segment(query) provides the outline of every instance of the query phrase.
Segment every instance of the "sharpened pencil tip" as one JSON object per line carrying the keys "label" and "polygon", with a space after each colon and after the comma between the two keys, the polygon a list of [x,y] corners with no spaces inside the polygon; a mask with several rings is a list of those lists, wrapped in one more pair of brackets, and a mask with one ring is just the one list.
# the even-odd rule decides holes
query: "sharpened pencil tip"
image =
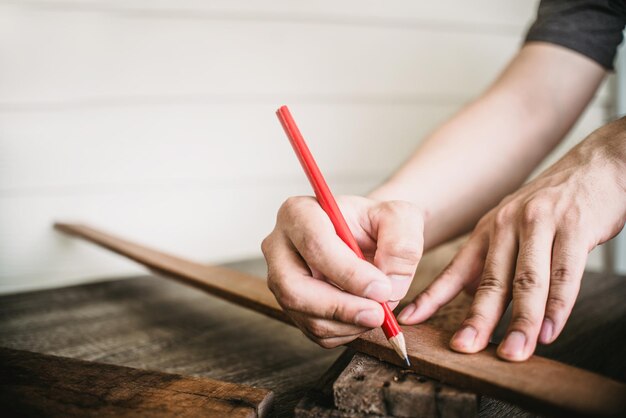
{"label": "sharpened pencil tip", "polygon": [[389,339],[389,342],[393,348],[400,358],[404,360],[404,362],[410,367],[406,345],[403,334],[399,333]]}

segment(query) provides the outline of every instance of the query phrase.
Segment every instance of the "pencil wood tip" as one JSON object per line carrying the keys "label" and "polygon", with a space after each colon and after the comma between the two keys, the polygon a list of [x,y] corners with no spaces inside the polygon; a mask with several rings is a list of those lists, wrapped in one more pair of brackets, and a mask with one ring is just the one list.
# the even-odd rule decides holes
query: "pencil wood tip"
{"label": "pencil wood tip", "polygon": [[390,344],[401,359],[403,359],[409,366],[410,364],[408,359],[408,355],[405,341],[403,333],[398,333],[398,334],[388,339]]}

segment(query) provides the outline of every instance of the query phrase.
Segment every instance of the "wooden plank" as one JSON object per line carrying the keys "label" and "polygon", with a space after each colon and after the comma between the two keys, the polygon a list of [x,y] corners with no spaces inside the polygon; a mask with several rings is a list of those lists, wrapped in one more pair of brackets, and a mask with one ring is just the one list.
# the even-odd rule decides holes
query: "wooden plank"
{"label": "wooden plank", "polygon": [[[436,329],[428,324],[404,328],[412,370],[443,382],[523,405],[528,409],[550,414],[568,414],[572,416],[607,416],[623,414],[626,410],[626,385],[603,376],[534,355],[524,363],[511,363],[500,360],[496,355],[496,347],[492,344],[480,353],[469,355],[452,352],[447,345],[452,333]],[[55,224],[57,230],[88,240],[141,263],[158,272],[208,292],[291,325],[289,317],[282,311],[262,279],[223,268],[202,265],[147,248],[80,224]],[[352,348],[393,364],[402,365],[400,360],[389,345],[380,329],[375,329],[364,334],[348,345]]]}
{"label": "wooden plank", "polygon": [[261,417],[266,416],[271,407],[273,394],[268,390],[203,378],[178,375],[73,359],[5,348],[0,348],[0,409],[11,416],[45,416],[52,417],[75,416],[95,417],[104,416],[182,416],[186,417],[205,416]]}
{"label": "wooden plank", "polygon": [[218,266],[209,266],[187,261],[181,258],[148,248],[114,236],[85,225],[56,223],[55,228],[59,231],[85,239],[142,264],[158,274],[172,278],[186,284],[193,286],[231,302],[258,312],[288,324],[292,324],[290,319],[282,310],[272,294],[267,287],[265,281],[261,278]]}
{"label": "wooden plank", "polygon": [[[326,350],[312,343],[296,329],[198,290],[171,280],[150,275],[143,275],[80,285],[0,296],[0,346],[135,368],[202,377],[251,386],[271,389],[274,394],[274,406],[270,416],[278,418],[290,418],[297,403],[343,350]],[[254,262],[250,270],[259,275],[265,272],[265,263]],[[70,248],[89,244],[75,241],[66,243]]]}

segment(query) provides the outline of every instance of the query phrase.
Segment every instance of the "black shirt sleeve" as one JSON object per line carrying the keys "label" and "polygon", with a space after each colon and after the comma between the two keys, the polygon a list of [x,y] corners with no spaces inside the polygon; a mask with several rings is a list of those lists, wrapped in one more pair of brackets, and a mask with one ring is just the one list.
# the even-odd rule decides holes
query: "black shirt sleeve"
{"label": "black shirt sleeve", "polygon": [[623,31],[626,24],[626,0],[542,0],[538,9],[537,18],[528,31],[525,42],[540,41],[556,44],[578,52],[592,59],[607,69],[612,70],[617,49],[623,38]]}

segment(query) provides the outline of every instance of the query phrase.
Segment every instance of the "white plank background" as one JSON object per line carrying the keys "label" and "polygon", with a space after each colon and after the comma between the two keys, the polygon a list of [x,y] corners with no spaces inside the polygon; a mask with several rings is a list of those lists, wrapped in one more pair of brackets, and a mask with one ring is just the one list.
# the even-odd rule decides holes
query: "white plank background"
{"label": "white plank background", "polygon": [[[53,286],[139,271],[137,267],[101,250],[62,237],[49,228],[53,220],[79,220],[100,225],[134,239],[208,263],[259,255],[259,241],[271,230],[278,205],[289,195],[311,193],[273,113],[278,104],[289,103],[333,188],[342,193],[363,193],[388,176],[428,132],[482,90],[515,53],[533,16],[537,1],[504,0],[418,2],[412,1],[223,1],[167,0],[93,1],[85,0],[0,1],[0,292]],[[553,159],[605,121],[609,94],[606,85]],[[595,255],[589,268],[601,268],[601,258]]]}

